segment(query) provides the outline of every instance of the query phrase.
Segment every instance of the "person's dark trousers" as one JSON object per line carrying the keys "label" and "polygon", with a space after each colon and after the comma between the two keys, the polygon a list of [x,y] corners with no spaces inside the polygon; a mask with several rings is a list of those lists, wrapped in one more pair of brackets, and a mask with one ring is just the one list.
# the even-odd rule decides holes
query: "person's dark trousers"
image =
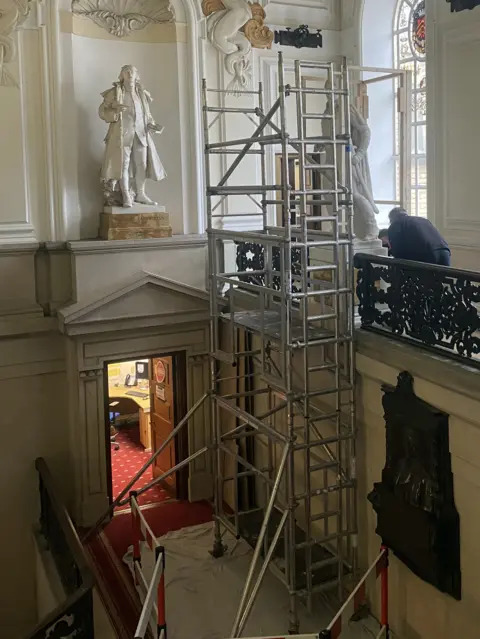
{"label": "person's dark trousers", "polygon": [[449,250],[447,249],[438,249],[433,252],[436,258],[435,264],[445,266],[450,266],[451,264],[451,254]]}

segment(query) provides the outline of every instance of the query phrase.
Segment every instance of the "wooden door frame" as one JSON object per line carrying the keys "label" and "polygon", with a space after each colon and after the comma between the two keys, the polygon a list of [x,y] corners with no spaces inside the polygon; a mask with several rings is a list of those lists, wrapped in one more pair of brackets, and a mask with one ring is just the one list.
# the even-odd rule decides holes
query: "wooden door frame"
{"label": "wooden door frame", "polygon": [[[112,457],[111,452],[109,414],[108,371],[108,365],[143,359],[151,360],[161,357],[172,357],[172,362],[174,421],[175,426],[186,414],[188,409],[187,390],[187,354],[185,350],[180,351],[138,356],[138,358],[130,357],[105,361],[103,366],[104,388],[104,415],[106,450],[107,491],[109,503],[113,503]],[[187,457],[189,449],[188,427],[183,427],[175,438],[175,456],[178,463]],[[180,500],[188,500],[189,466],[188,464],[177,472],[177,481],[176,498]]]}

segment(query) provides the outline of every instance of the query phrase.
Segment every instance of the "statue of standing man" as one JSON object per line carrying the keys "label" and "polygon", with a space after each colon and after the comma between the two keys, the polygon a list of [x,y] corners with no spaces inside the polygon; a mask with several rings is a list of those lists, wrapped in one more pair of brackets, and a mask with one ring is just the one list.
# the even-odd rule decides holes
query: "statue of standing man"
{"label": "statue of standing man", "polygon": [[126,65],[121,70],[118,82],[102,94],[103,102],[99,108],[99,117],[110,125],[105,140],[105,151],[101,174],[106,204],[115,204],[118,198],[125,209],[132,207],[134,202],[150,205],[157,205],[145,193],[146,179],[161,181],[167,176],[156,150],[152,134],[162,132],[163,128],[156,124],[150,112],[151,95],[141,85],[138,71],[134,66]]}

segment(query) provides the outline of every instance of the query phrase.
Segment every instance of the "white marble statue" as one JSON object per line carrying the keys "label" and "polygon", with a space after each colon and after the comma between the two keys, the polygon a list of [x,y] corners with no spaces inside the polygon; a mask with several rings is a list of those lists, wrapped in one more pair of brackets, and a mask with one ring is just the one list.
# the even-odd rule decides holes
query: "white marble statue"
{"label": "white marble statue", "polygon": [[[378,226],[375,217],[379,212],[374,200],[368,156],[368,152],[371,136],[371,132],[367,122],[357,107],[351,102],[350,107],[351,133],[353,147],[352,152],[352,191],[354,214],[353,225],[356,238],[363,241],[377,240],[378,236]],[[322,130],[325,137],[331,138],[333,134],[332,120],[328,118],[322,121]],[[324,145],[327,157],[326,164],[333,164],[333,149],[331,145]],[[335,106],[335,115],[337,123],[337,131],[341,130],[340,110],[338,100]],[[331,114],[331,98],[328,96],[325,115]],[[324,87],[328,89],[331,85],[327,82]]]}
{"label": "white marble statue", "polygon": [[251,43],[240,30],[252,17],[252,10],[250,4],[247,0],[222,0],[225,9],[210,14],[207,20],[207,32],[209,41],[225,56],[225,67],[227,72],[234,77],[226,89],[235,95],[238,91],[248,89],[251,82]]}
{"label": "white marble statue", "polygon": [[110,125],[105,140],[105,151],[101,174],[104,190],[105,204],[116,204],[119,197],[124,208],[131,208],[134,202],[150,205],[157,205],[145,193],[146,178],[161,182],[166,177],[166,173],[156,150],[152,134],[162,132],[163,128],[156,124],[150,112],[151,95],[141,85],[138,71],[134,66],[126,65],[121,70],[118,82],[102,94],[103,102],[99,109],[99,116]]}
{"label": "white marble statue", "polygon": [[366,120],[355,105],[351,103],[350,108],[352,142],[353,146],[352,157],[352,184],[354,215],[353,225],[356,237],[361,240],[377,240],[379,230],[375,216],[380,212],[375,204],[368,157],[368,149],[371,137],[371,131]]}

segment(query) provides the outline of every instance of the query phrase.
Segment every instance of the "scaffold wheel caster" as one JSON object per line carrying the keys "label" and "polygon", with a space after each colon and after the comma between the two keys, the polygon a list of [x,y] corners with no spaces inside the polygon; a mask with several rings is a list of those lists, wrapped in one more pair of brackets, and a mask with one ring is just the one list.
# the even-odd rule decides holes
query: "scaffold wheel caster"
{"label": "scaffold wheel caster", "polygon": [[213,547],[212,551],[209,553],[211,554],[213,558],[219,558],[223,557],[227,549],[227,546],[225,545],[220,541],[215,541]]}

